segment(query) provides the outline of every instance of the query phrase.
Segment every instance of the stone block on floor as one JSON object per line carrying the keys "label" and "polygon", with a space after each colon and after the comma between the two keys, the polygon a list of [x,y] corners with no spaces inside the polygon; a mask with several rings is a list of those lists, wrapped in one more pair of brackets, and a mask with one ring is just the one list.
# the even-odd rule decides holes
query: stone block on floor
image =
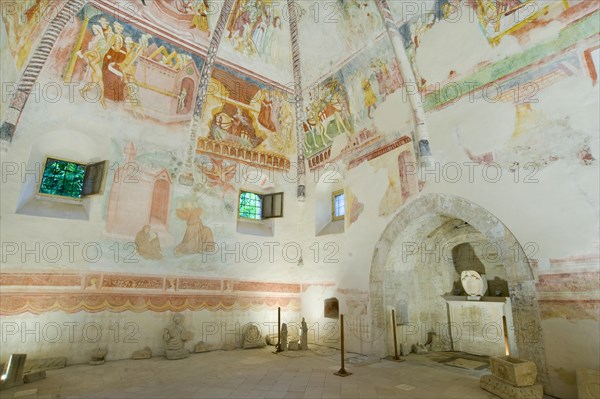
{"label": "stone block on floor", "polygon": [[480,387],[485,390],[504,399],[543,399],[543,390],[542,385],[538,383],[530,386],[520,387],[515,386],[493,375],[486,375],[481,377],[480,382]]}
{"label": "stone block on floor", "polygon": [[509,356],[503,356],[501,357],[490,357],[490,368],[493,375],[509,383],[514,386],[519,387],[530,386],[535,384],[537,375],[537,367],[533,362]]}
{"label": "stone block on floor", "polygon": [[33,359],[27,359],[25,366],[24,372],[26,373],[30,372],[34,370],[45,370],[58,369],[66,367],[66,357],[54,357],[56,358]]}
{"label": "stone block on floor", "polygon": [[144,349],[134,351],[132,355],[132,359],[137,359],[135,360],[144,359],[150,359],[152,356],[152,352],[151,347],[147,346],[143,348]]}
{"label": "stone block on floor", "polygon": [[26,383],[30,383],[46,378],[46,371],[44,370],[37,370],[23,375],[23,382]]}

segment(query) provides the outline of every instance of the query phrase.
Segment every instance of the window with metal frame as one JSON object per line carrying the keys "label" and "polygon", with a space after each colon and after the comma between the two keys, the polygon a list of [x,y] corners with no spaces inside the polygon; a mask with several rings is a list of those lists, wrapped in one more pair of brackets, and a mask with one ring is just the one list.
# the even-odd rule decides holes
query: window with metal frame
{"label": "window with metal frame", "polygon": [[108,161],[103,161],[89,164],[53,157],[47,157],[39,186],[38,193],[43,195],[65,197],[79,199],[90,195],[101,194],[104,189],[105,178],[108,167]]}
{"label": "window with metal frame", "polygon": [[283,193],[262,194],[246,191],[241,191],[239,198],[239,209],[238,216],[241,218],[259,220],[279,217],[283,217]]}

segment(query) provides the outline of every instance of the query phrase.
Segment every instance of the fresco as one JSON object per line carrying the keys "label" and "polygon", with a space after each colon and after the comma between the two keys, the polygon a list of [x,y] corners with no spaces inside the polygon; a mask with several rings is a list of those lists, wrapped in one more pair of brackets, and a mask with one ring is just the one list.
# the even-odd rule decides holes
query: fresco
{"label": "fresco", "polygon": [[589,74],[593,84],[595,85],[598,81],[598,77],[600,76],[600,45],[596,45],[589,48],[585,50],[584,54]]}
{"label": "fresco", "polygon": [[[222,208],[222,201],[213,201],[207,206],[207,198],[198,188],[192,193],[182,193],[173,178],[178,170],[177,159],[173,154],[152,144],[136,144],[128,141],[122,148],[122,157],[115,157],[118,161],[114,163],[114,170],[106,199],[104,236],[135,243],[135,253],[142,259],[153,261],[167,258],[206,253],[213,254],[217,248],[212,228],[206,225],[206,209]],[[115,148],[123,144],[114,141]],[[221,164],[219,160],[215,160],[216,166]]]}
{"label": "fresco", "polygon": [[[476,10],[482,29],[488,40],[493,45],[498,44],[500,40],[503,36],[511,33],[534,20],[545,13],[551,5],[550,2],[539,0],[476,0]],[[555,4],[560,2],[554,2]]]}
{"label": "fresco", "polygon": [[213,71],[202,115],[202,124],[196,151],[201,154],[213,154],[225,159],[277,169],[288,169],[290,164],[289,160],[295,152],[294,119],[293,109],[285,93],[217,64]]}
{"label": "fresco", "polygon": [[[407,103],[403,99],[403,83],[398,62],[394,55],[389,40],[380,40],[370,47],[366,48],[334,74],[318,85],[305,96],[305,153],[310,169],[315,169],[328,162],[344,159],[351,169],[364,161],[373,159],[410,141],[410,137],[406,136],[406,127],[400,121],[391,127],[385,126],[383,114],[378,117],[378,110],[384,104],[398,111],[398,107],[407,107]],[[331,146],[336,136],[344,133],[347,137],[346,144],[339,155],[331,156]]]}
{"label": "fresco", "polygon": [[374,159],[369,163],[376,171],[383,170],[387,176],[387,188],[378,205],[378,214],[382,217],[386,217],[393,214],[407,202],[410,197],[418,193],[420,189],[419,185],[416,159],[411,141],[405,141],[403,144]]}
{"label": "fresco", "polygon": [[207,187],[206,191],[214,191],[216,195],[222,199],[229,194],[237,194],[237,189],[234,184],[237,180],[235,179],[238,174],[238,164],[235,162],[208,155],[204,155],[198,154],[196,158],[195,164],[198,170],[202,173],[204,177],[201,181]]}
{"label": "fresco", "polygon": [[5,25],[8,42],[17,70],[21,70],[24,66],[29,57],[35,49],[35,46],[46,28],[63,5],[66,0],[22,0],[13,2],[3,2],[2,7],[2,17]]}
{"label": "fresco", "polygon": [[66,67],[63,74],[65,82],[80,82],[79,96],[86,102],[96,102],[105,109],[111,104],[119,104],[137,118],[148,118],[165,123],[179,123],[189,121],[195,103],[202,59],[178,48],[127,23],[87,5],[78,15],[80,27],[68,60],[64,60]]}
{"label": "fresco", "polygon": [[398,60],[394,55],[390,44],[386,40],[381,40],[375,45],[364,50],[361,54],[346,65],[341,70],[350,98],[350,106],[356,125],[362,127],[368,123],[368,119],[374,119],[373,111],[392,94],[402,87],[402,80]]}
{"label": "fresco", "polygon": [[[431,10],[427,10],[421,14],[413,17],[399,27],[399,32],[403,40],[407,55],[415,75],[415,80],[419,89],[422,90],[426,82],[420,75],[416,62],[416,54],[420,44],[421,39],[425,33],[433,27],[437,22],[443,18],[444,14],[442,7],[443,4],[448,4],[446,0],[436,0],[435,6]],[[446,16],[450,11],[447,7]]]}
{"label": "fresco", "polygon": [[[515,123],[509,138],[500,145],[475,152],[464,143],[466,134],[459,126],[454,131],[457,145],[469,160],[480,165],[493,165],[515,173],[515,179],[520,178],[527,182],[536,182],[539,171],[555,163],[566,161],[584,166],[594,165],[597,157],[593,150],[594,136],[567,117],[561,117],[562,109],[546,108],[551,102],[544,101],[548,92],[557,94],[557,90],[554,86],[576,81],[580,79],[590,79],[594,83],[587,57],[590,49],[596,48],[596,35],[579,41],[575,47],[568,46],[565,50],[555,50],[539,61],[521,69],[519,73],[504,75],[506,62],[512,69],[515,65],[510,63],[510,58],[492,66],[501,77],[472,94],[472,101],[477,102],[502,103],[514,106]],[[527,59],[535,48],[511,58],[519,60]],[[584,34],[585,20],[580,22],[579,32]]]}
{"label": "fresco", "polygon": [[[217,22],[219,11],[219,4],[211,0],[153,0],[145,2],[145,6],[141,10],[146,19],[167,27],[171,30],[184,37],[189,38],[196,42],[208,43],[212,29]],[[136,9],[140,7],[136,3]]]}
{"label": "fresco", "polygon": [[214,241],[212,230],[203,224],[201,217],[203,209],[192,203],[187,203],[176,210],[177,217],[186,222],[186,228],[185,233],[180,242],[175,248],[175,256],[207,252],[211,253],[215,251],[216,245]]}
{"label": "fresco", "polygon": [[291,42],[288,18],[285,2],[269,0],[237,0],[232,9],[219,49],[219,55],[231,61],[245,65],[249,72],[256,72],[280,83],[287,84],[293,81],[291,53]]}
{"label": "fresco", "polygon": [[[448,70],[447,81],[469,82],[479,84],[483,78],[486,83],[500,78],[504,68],[509,67],[514,71],[528,65],[520,63],[529,58],[542,58],[546,55],[563,48],[566,43],[572,44],[582,38],[582,34],[589,34],[590,25],[597,22],[589,20],[589,14],[594,11],[593,3],[576,0],[569,0],[549,2],[539,0],[475,0],[471,1],[453,0],[436,0],[435,6],[425,9],[423,13],[413,16],[398,28],[403,41],[420,91],[428,93],[436,90],[434,82],[428,82],[427,76],[423,76],[416,60],[423,37],[437,22],[446,21],[450,24],[467,15],[473,15],[486,39],[491,47],[498,45],[504,36],[509,35],[517,39],[520,45],[527,49],[523,53],[511,54],[504,60],[500,59],[496,61],[505,65],[485,68],[489,60],[482,59],[479,66],[473,65],[474,74],[467,79],[459,80],[455,70]],[[560,21],[567,26],[559,37],[553,40],[553,45],[533,40],[531,32],[536,29],[545,26],[551,18]],[[584,29],[579,29],[573,25],[581,19],[586,20]],[[493,57],[495,53],[489,53],[487,57]]]}
{"label": "fresco", "polygon": [[341,10],[343,16],[347,19],[348,23],[343,25],[348,29],[348,37],[347,42],[350,49],[359,49],[363,46],[376,34],[383,30],[384,24],[375,1],[370,1],[350,0],[348,1],[338,0],[338,6]]}
{"label": "fresco", "polygon": [[347,93],[343,81],[342,75],[339,73],[329,78],[309,92],[305,99],[305,120],[303,124],[305,136],[304,151],[305,149],[305,156],[310,157],[330,146],[332,144],[334,137],[340,134],[352,135],[354,131],[349,106]]}
{"label": "fresco", "polygon": [[[166,237],[171,221],[170,206],[173,189],[173,183],[166,156],[161,160],[158,154],[144,151],[139,157],[137,147],[131,141],[122,148],[122,161],[116,163],[109,192],[105,217],[105,235],[126,239],[136,238],[141,240],[147,238],[148,252],[156,256],[160,251],[159,238],[152,242],[150,237],[156,236],[156,232],[160,233],[162,241],[168,241]],[[152,161],[148,162],[150,156]]]}
{"label": "fresco", "polygon": [[357,221],[359,217],[362,213],[364,209],[364,204],[360,202],[356,196],[349,187],[345,187],[345,199],[347,211],[346,222],[348,228]]}
{"label": "fresco", "polygon": [[384,31],[384,24],[375,1],[360,1],[354,0],[348,1],[337,0],[329,2],[296,2],[299,16],[298,27],[298,34],[301,51],[302,78],[304,83],[310,86],[321,82],[339,69],[340,65],[348,61],[348,57],[360,51],[371,44],[375,38],[380,36]]}
{"label": "fresco", "polygon": [[143,226],[141,230],[136,234],[135,239],[136,250],[139,255],[145,259],[159,260],[163,258],[160,245],[160,241],[157,232],[151,232],[151,226],[147,224]]}

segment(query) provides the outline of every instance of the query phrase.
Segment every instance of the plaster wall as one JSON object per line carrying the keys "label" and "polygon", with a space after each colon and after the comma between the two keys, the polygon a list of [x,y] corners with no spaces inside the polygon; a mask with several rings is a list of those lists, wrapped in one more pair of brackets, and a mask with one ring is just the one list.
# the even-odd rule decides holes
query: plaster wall
{"label": "plaster wall", "polygon": [[[387,332],[372,326],[390,310],[373,302],[373,259],[385,249],[390,253],[383,265],[398,272],[399,280],[384,282],[390,305],[405,299],[409,317],[428,322],[444,318],[439,295],[451,291],[455,278],[452,262],[431,260],[440,253],[404,263],[397,243],[380,241],[386,229],[413,201],[431,202],[429,194],[440,197],[438,211],[460,202],[449,216],[467,218],[476,206],[501,222],[501,229],[485,222],[463,242],[481,242],[477,232],[493,243],[510,280],[509,289],[520,315],[516,323],[534,314],[542,328],[523,332],[545,348],[546,388],[557,397],[575,397],[574,372],[577,367],[600,368],[598,346],[583,344],[598,331],[598,246],[599,240],[598,133],[600,129],[597,63],[587,56],[598,44],[598,9],[594,2],[552,2],[551,7],[502,36],[490,33],[467,2],[459,2],[460,19],[448,9],[444,17],[420,10],[427,22],[398,14],[398,2],[389,1],[419,87],[396,86],[399,76],[380,77],[394,68],[394,50],[380,19],[368,20],[349,8],[338,25],[304,18],[299,24],[305,108],[312,109],[318,94],[334,87],[335,107],[327,110],[325,137],[318,138],[318,127],[308,128],[304,150],[308,160],[305,202],[296,200],[294,115],[282,79],[289,77],[290,68],[279,69],[283,54],[243,52],[234,40],[224,47],[211,81],[218,90],[207,97],[200,124],[190,140],[190,113],[183,122],[169,123],[146,116],[134,103],[86,101],[78,91],[91,78],[82,63],[75,66],[72,91],[62,80],[83,18],[67,27],[38,79],[45,91],[30,96],[8,151],[2,154],[2,162],[18,169],[4,169],[0,227],[2,231],[2,312],[8,323],[70,321],[100,323],[108,328],[108,319],[136,323],[153,350],[160,352],[160,332],[172,311],[183,311],[191,328],[201,332],[203,323],[243,321],[272,322],[278,306],[282,306],[286,320],[298,322],[302,316],[322,330],[315,342],[338,346],[336,323],[323,317],[323,300],[337,296],[348,323],[348,350],[363,353],[390,352],[389,340],[375,344]],[[48,139],[58,150],[82,160],[108,159],[111,163],[105,194],[88,199],[85,220],[47,218],[17,213],[26,186],[40,176],[31,165]],[[159,233],[163,258],[154,261],[139,255],[131,244],[136,237],[106,234],[106,214],[116,169],[128,163],[125,149],[134,144],[134,172],[147,177],[166,169],[172,181],[167,224]],[[249,148],[250,154],[270,153],[291,164],[287,175],[272,165],[255,169],[258,161],[247,162],[215,148],[196,154],[193,148],[210,140],[217,114],[235,115],[224,103],[241,102],[261,143]],[[284,218],[272,220],[273,236],[251,236],[237,232],[238,191],[284,192]],[[316,235],[327,198],[319,194],[318,183],[327,174],[346,192],[347,210],[343,234]],[[185,234],[187,225],[181,211],[202,208],[201,220],[211,231],[219,250],[215,253],[174,255]],[[417,90],[423,102],[433,164],[417,169],[416,161],[424,149],[418,148],[407,90]],[[208,36],[189,32],[197,46],[169,47],[170,33],[149,40],[192,58],[200,71],[204,63]],[[273,132],[259,123],[260,105],[270,87],[283,117],[271,119]],[[66,348],[63,343],[43,346],[11,334],[11,345],[40,356],[56,354]],[[425,231],[395,231],[418,246],[415,258],[421,258],[423,245],[434,242]],[[133,348],[104,335],[111,359],[129,357]],[[191,141],[195,182],[189,187],[178,180],[187,168]],[[126,27],[125,33],[141,46],[144,30],[139,23]],[[82,139],[63,147],[57,137],[64,131],[75,131]],[[152,201],[138,192],[122,198],[129,205]],[[244,83],[248,99],[231,89],[229,81]],[[415,278],[430,284],[421,292],[413,291]],[[322,40],[342,41],[344,46],[314,46]],[[247,58],[253,68],[235,68],[235,63]],[[73,352],[69,361],[85,361],[87,355]],[[528,265],[519,269],[503,260],[510,258]],[[82,353],[94,348],[88,341],[77,344]],[[324,161],[312,168],[310,157],[322,155]],[[80,243],[70,258],[67,243]],[[425,213],[425,208],[410,215],[416,220]],[[488,265],[500,276],[497,262]],[[58,84],[63,95],[54,96]],[[93,38],[88,31],[84,46]],[[409,271],[426,270],[422,276]],[[88,243],[89,253],[80,251]]]}

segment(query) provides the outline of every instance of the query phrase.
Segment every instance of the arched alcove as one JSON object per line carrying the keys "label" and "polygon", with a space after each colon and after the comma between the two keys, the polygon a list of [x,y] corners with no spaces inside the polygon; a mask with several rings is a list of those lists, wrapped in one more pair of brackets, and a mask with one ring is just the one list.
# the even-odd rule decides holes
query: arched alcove
{"label": "arched alcove", "polygon": [[[534,361],[537,365],[539,378],[548,392],[549,386],[545,354],[542,337],[538,304],[535,292],[534,279],[528,260],[520,244],[506,226],[487,210],[463,198],[441,194],[426,194],[418,197],[403,207],[389,223],[375,246],[370,273],[370,310],[373,326],[373,353],[383,356],[388,354],[393,347],[391,343],[390,309],[396,306],[399,300],[407,300],[410,319],[411,302],[437,301],[443,303],[442,295],[451,290],[456,271],[452,263],[452,250],[456,245],[449,245],[445,248],[426,248],[431,256],[444,256],[444,251],[449,251],[446,264],[437,261],[438,269],[429,271],[439,275],[438,280],[425,282],[431,287],[431,292],[417,292],[416,285],[404,280],[417,278],[404,255],[409,247],[413,251],[426,243],[442,243],[437,237],[442,237],[445,231],[460,230],[465,232],[454,235],[457,243],[486,239],[497,250],[498,263],[503,269],[502,277],[506,276],[511,301],[516,349],[512,354],[521,358]],[[394,282],[407,285],[414,291],[408,298],[397,298]],[[443,308],[438,315],[420,314],[419,317],[443,317]],[[427,258],[423,258],[420,266],[428,263]]]}

